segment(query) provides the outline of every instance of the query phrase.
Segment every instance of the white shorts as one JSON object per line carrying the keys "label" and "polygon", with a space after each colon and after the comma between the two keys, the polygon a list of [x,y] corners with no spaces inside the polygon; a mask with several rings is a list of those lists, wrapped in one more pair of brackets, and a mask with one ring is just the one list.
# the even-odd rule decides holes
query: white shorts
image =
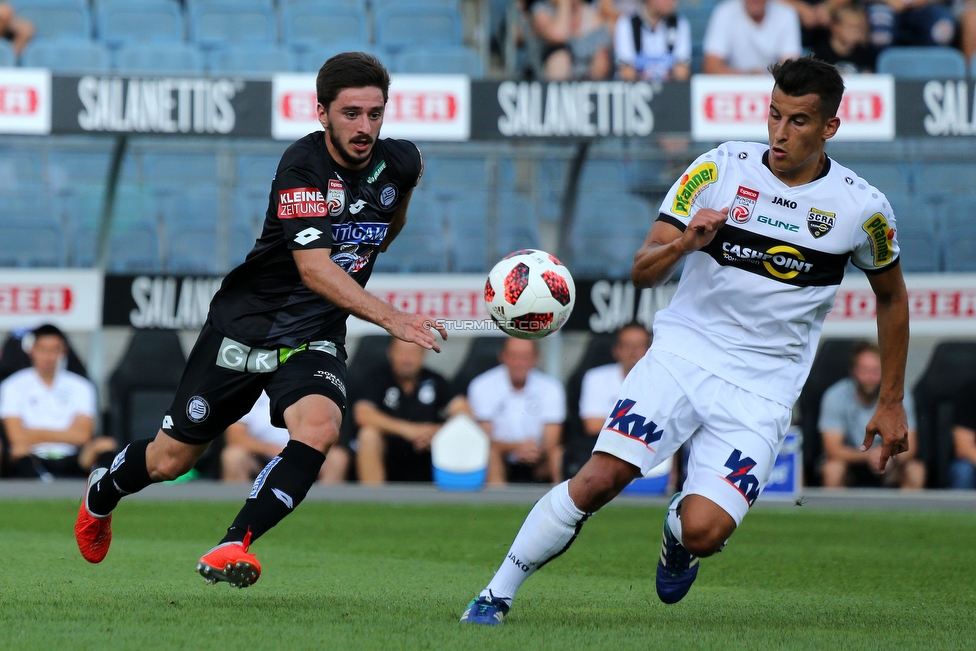
{"label": "white shorts", "polygon": [[688,473],[682,488],[682,495],[699,494],[718,504],[739,524],[766,484],[792,419],[792,409],[734,385],[675,355],[651,349],[624,380],[617,404],[605,423],[593,451],[605,452],[637,466],[645,476],[651,469],[677,452],[685,441],[689,441]]}

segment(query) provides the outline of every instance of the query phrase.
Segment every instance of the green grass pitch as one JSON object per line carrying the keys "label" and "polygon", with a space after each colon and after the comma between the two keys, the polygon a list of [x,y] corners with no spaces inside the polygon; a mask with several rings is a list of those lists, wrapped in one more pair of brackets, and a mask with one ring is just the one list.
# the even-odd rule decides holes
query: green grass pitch
{"label": "green grass pitch", "polygon": [[529,507],[307,503],[252,547],[265,568],[259,583],[245,590],[206,585],[193,570],[197,558],[219,539],[239,506],[231,503],[124,502],[116,512],[113,547],[103,564],[90,566],[79,556],[72,537],[77,502],[0,500],[0,649],[37,650],[258,649],[519,649],[899,649],[960,649],[976,647],[976,513],[814,511],[803,507],[752,512],[724,552],[703,562],[697,583],[682,603],[668,607],[657,601],[653,577],[660,546],[662,507],[610,506],[589,521],[571,550],[527,581],[503,627],[460,626],[457,621],[467,602],[484,586],[500,562]]}

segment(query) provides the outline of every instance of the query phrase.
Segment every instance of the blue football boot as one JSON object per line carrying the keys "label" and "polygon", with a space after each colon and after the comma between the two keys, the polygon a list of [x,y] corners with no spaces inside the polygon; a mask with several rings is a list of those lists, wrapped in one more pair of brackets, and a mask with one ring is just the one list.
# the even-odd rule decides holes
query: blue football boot
{"label": "blue football boot", "polygon": [[503,623],[504,617],[510,610],[510,606],[502,600],[495,598],[490,594],[486,596],[480,596],[470,602],[460,619],[460,623],[465,623],[485,625],[498,625]]}
{"label": "blue football boot", "polygon": [[[670,529],[666,514],[663,530],[663,538],[662,549],[657,568],[656,577],[656,587],[657,593],[662,602],[669,604],[677,603],[686,595],[697,577],[699,566],[699,559],[686,550]],[[672,499],[669,505],[669,512],[673,504],[682,497],[679,492]]]}

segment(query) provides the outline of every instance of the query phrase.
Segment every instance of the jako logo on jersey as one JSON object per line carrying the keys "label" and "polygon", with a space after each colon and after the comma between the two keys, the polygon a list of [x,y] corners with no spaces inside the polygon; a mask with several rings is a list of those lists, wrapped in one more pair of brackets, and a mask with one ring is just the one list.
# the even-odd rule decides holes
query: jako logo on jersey
{"label": "jako logo on jersey", "polygon": [[307,245],[307,244],[320,238],[322,232],[314,227],[310,227],[305,229],[297,234],[293,241],[303,246]]}
{"label": "jako logo on jersey", "polygon": [[723,478],[739,491],[751,506],[758,497],[760,489],[760,481],[750,472],[757,465],[755,461],[749,457],[742,458],[742,452],[736,449],[732,453],[724,465],[732,471]]}
{"label": "jako logo on jersey", "polygon": [[349,212],[354,215],[359,213],[366,205],[366,201],[361,199],[355,202],[354,204],[350,205]]}
{"label": "jako logo on jersey", "polygon": [[375,222],[348,222],[350,223],[332,224],[332,237],[334,245],[352,244],[380,245],[388,232],[388,224]]}
{"label": "jako logo on jersey", "polygon": [[326,197],[326,201],[329,215],[334,217],[341,214],[345,206],[345,188],[340,180],[330,179],[328,183],[328,188]]}
{"label": "jako logo on jersey", "polygon": [[671,210],[676,214],[688,216],[692,205],[699,194],[709,185],[717,180],[717,166],[712,162],[706,162],[694,168],[680,180],[678,189]]}
{"label": "jako logo on jersey", "polygon": [[781,228],[790,232],[798,232],[799,226],[792,224],[768,217],[764,215],[757,216],[757,222],[764,223],[777,228]]}
{"label": "jako logo on jersey", "polygon": [[892,254],[892,248],[890,242],[894,236],[894,230],[891,229],[885,217],[880,213],[876,213],[862,225],[862,229],[870,236],[871,247],[875,266],[880,267],[890,262]]}
{"label": "jako logo on jersey", "polygon": [[761,262],[770,274],[777,278],[787,280],[795,277],[802,272],[811,272],[813,265],[804,261],[804,256],[795,248],[785,245],[778,245],[764,251],[742,246],[728,242],[722,242],[722,249],[726,258],[731,261],[741,260]]}
{"label": "jako logo on jersey", "polygon": [[367,183],[370,184],[374,183],[382,172],[386,167],[386,163],[385,160],[381,160],[379,164],[375,167],[373,171],[367,179]]}
{"label": "jako logo on jersey", "polygon": [[650,444],[659,441],[663,435],[663,429],[657,429],[657,425],[652,421],[647,421],[642,415],[629,413],[632,407],[636,404],[634,400],[626,399],[620,399],[616,404],[604,429],[609,429],[625,436],[639,440],[650,448]]}
{"label": "jako logo on jersey", "polygon": [[328,212],[325,199],[317,188],[296,188],[279,191],[278,219],[318,217],[328,217]]}
{"label": "jako logo on jersey", "polygon": [[759,192],[743,186],[739,186],[737,192],[736,196],[729,211],[729,217],[734,221],[741,224],[748,222],[759,197]]}
{"label": "jako logo on jersey", "polygon": [[778,205],[786,207],[790,209],[796,209],[797,205],[796,201],[788,200],[784,199],[780,197],[774,197],[772,201],[772,205]]}
{"label": "jako logo on jersey", "polygon": [[817,239],[827,234],[833,227],[835,223],[835,213],[821,211],[815,208],[810,208],[807,218],[807,223],[808,229],[813,237]]}

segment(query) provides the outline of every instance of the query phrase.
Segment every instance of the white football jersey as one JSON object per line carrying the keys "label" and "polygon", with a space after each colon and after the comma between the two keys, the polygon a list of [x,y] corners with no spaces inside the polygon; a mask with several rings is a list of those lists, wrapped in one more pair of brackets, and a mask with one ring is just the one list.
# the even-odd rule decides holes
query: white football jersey
{"label": "white football jersey", "polygon": [[849,260],[869,274],[893,266],[899,254],[893,213],[884,195],[855,173],[828,158],[820,177],[799,187],[789,187],[774,176],[767,164],[768,145],[748,142],[727,142],[699,157],[669,191],[658,218],[683,230],[700,208],[730,208],[728,220],[709,245],[687,256],[678,287],[669,307],[655,314],[653,347],[681,357],[738,386],[792,408],[807,377],[820,336],[823,320],[830,310]]}

